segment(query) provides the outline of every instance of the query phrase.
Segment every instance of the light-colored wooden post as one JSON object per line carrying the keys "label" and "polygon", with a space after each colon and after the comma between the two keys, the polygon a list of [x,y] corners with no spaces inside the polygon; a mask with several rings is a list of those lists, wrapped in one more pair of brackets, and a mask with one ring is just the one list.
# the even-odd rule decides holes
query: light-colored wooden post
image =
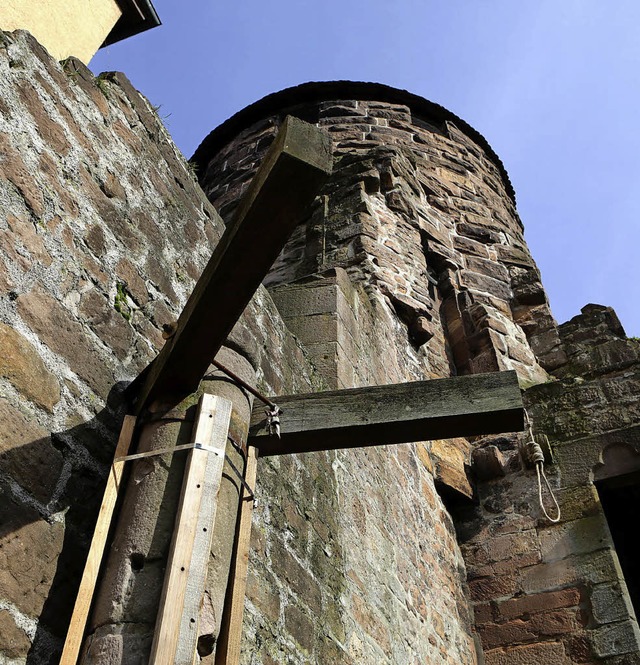
{"label": "light-colored wooden post", "polygon": [[197,647],[199,609],[203,594],[217,504],[217,497],[220,486],[232,405],[229,400],[220,397],[204,394],[201,399],[192,438],[193,442],[207,447],[190,451],[186,464],[181,497],[166,571],[149,664],[154,665],[192,665]]}
{"label": "light-colored wooden post", "polygon": [[128,454],[135,426],[136,420],[135,416],[125,416],[115,452],[114,459],[107,481],[99,514],[80,585],[61,658],[60,665],[76,665],[82,642],[97,579],[121,482],[125,461],[120,459]]}
{"label": "light-colored wooden post", "polygon": [[[215,665],[238,665],[240,658],[240,650],[249,556],[252,517],[254,504],[253,498],[243,486],[238,528],[236,539],[235,557],[230,576],[229,595],[225,610],[219,642],[216,646],[215,659]],[[245,482],[255,491],[257,471],[258,449],[250,445],[248,449],[245,476]]]}

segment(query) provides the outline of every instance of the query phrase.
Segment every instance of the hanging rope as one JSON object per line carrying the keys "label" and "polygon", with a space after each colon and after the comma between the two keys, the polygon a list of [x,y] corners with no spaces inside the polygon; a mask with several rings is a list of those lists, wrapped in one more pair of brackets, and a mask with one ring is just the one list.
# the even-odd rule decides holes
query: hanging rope
{"label": "hanging rope", "polygon": [[[543,463],[537,463],[536,466],[539,494],[539,504],[546,518],[552,523],[559,523],[561,516],[561,511],[558,503],[544,471]],[[549,515],[543,503],[542,491],[541,474],[545,482],[548,489],[549,493],[553,500],[557,513],[557,517],[553,518]]]}
{"label": "hanging rope", "polygon": [[[535,465],[537,476],[539,505],[545,517],[552,523],[558,523],[561,518],[561,511],[557,500],[544,471],[544,465],[545,459],[542,449],[533,436],[532,427],[527,411],[525,409],[525,415],[528,432],[528,440],[526,446],[530,461]],[[547,489],[553,501],[557,515],[554,519],[551,517],[544,506],[543,495],[542,479],[544,479]]]}

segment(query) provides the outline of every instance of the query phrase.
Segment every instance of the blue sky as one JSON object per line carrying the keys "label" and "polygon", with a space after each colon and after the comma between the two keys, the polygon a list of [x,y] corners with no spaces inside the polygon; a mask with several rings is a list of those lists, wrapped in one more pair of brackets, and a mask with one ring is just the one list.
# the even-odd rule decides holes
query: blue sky
{"label": "blue sky", "polygon": [[408,90],[450,108],[484,135],[502,159],[514,185],[530,248],[541,270],[556,318],[560,323],[579,313],[580,307],[590,302],[614,306],[629,336],[640,336],[640,190],[640,2],[636,0],[363,0],[285,0],[193,1],[153,0],[164,26],[101,50],[89,65],[95,73],[120,69],[157,107],[178,146],[188,158],[208,132],[241,108],[271,92],[307,81],[341,79],[376,81]]}

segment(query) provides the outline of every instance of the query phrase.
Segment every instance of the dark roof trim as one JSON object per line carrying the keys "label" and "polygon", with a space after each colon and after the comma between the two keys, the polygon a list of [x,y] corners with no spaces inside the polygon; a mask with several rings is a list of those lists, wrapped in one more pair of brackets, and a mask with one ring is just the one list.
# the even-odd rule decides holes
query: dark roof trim
{"label": "dark roof trim", "polygon": [[101,47],[109,45],[150,29],[161,25],[160,19],[150,0],[116,0],[122,11],[122,15],[105,40]]}
{"label": "dark roof trim", "polygon": [[273,93],[246,107],[221,124],[207,136],[196,150],[191,159],[200,168],[204,167],[215,153],[242,131],[263,118],[288,111],[294,108],[323,101],[348,100],[378,101],[409,106],[415,116],[426,121],[437,122],[451,121],[461,131],[485,151],[488,157],[496,166],[500,172],[507,192],[515,203],[515,193],[507,172],[502,162],[484,137],[466,122],[442,106],[404,90],[377,83],[344,81],[329,81],[327,82],[309,82]]}

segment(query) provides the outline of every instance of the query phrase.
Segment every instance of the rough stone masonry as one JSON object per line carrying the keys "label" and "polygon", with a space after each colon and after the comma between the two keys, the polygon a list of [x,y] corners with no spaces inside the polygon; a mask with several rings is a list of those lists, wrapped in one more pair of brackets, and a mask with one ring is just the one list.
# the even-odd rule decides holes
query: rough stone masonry
{"label": "rough stone masonry", "polygon": [[[56,63],[26,32],[0,38],[0,231],[1,235],[0,352],[0,663],[55,663],[61,647],[114,444],[126,406],[122,391],[158,351],[162,325],[175,319],[221,233],[223,219],[231,214],[286,113],[327,128],[334,140],[335,171],[307,218],[301,223],[223,350],[266,393],[281,394],[509,369],[518,371],[535,431],[549,435],[555,460],[546,468],[564,516],[557,526],[547,523],[538,506],[535,473],[523,463],[517,435],[299,455],[261,461],[245,617],[243,664],[362,663],[484,663],[495,665],[640,662],[639,630],[624,578],[630,574],[613,545],[599,493],[612,480],[622,483],[640,468],[639,343],[627,338],[612,310],[591,304],[569,323],[557,327],[525,241],[505,167],[479,133],[444,108],[403,91],[378,85],[343,82],[304,85],[269,96],[238,114],[208,136],[193,157],[202,190],[151,107],[120,74],[93,77],[78,61]],[[118,606],[101,604],[93,620],[111,611],[109,638],[131,664],[145,661],[124,649],[129,634],[148,640],[154,619],[144,601],[157,592],[162,559],[150,545],[121,563],[123,585],[117,593],[133,602],[133,614],[118,622]],[[201,649],[201,662],[213,662],[211,649]]]}

